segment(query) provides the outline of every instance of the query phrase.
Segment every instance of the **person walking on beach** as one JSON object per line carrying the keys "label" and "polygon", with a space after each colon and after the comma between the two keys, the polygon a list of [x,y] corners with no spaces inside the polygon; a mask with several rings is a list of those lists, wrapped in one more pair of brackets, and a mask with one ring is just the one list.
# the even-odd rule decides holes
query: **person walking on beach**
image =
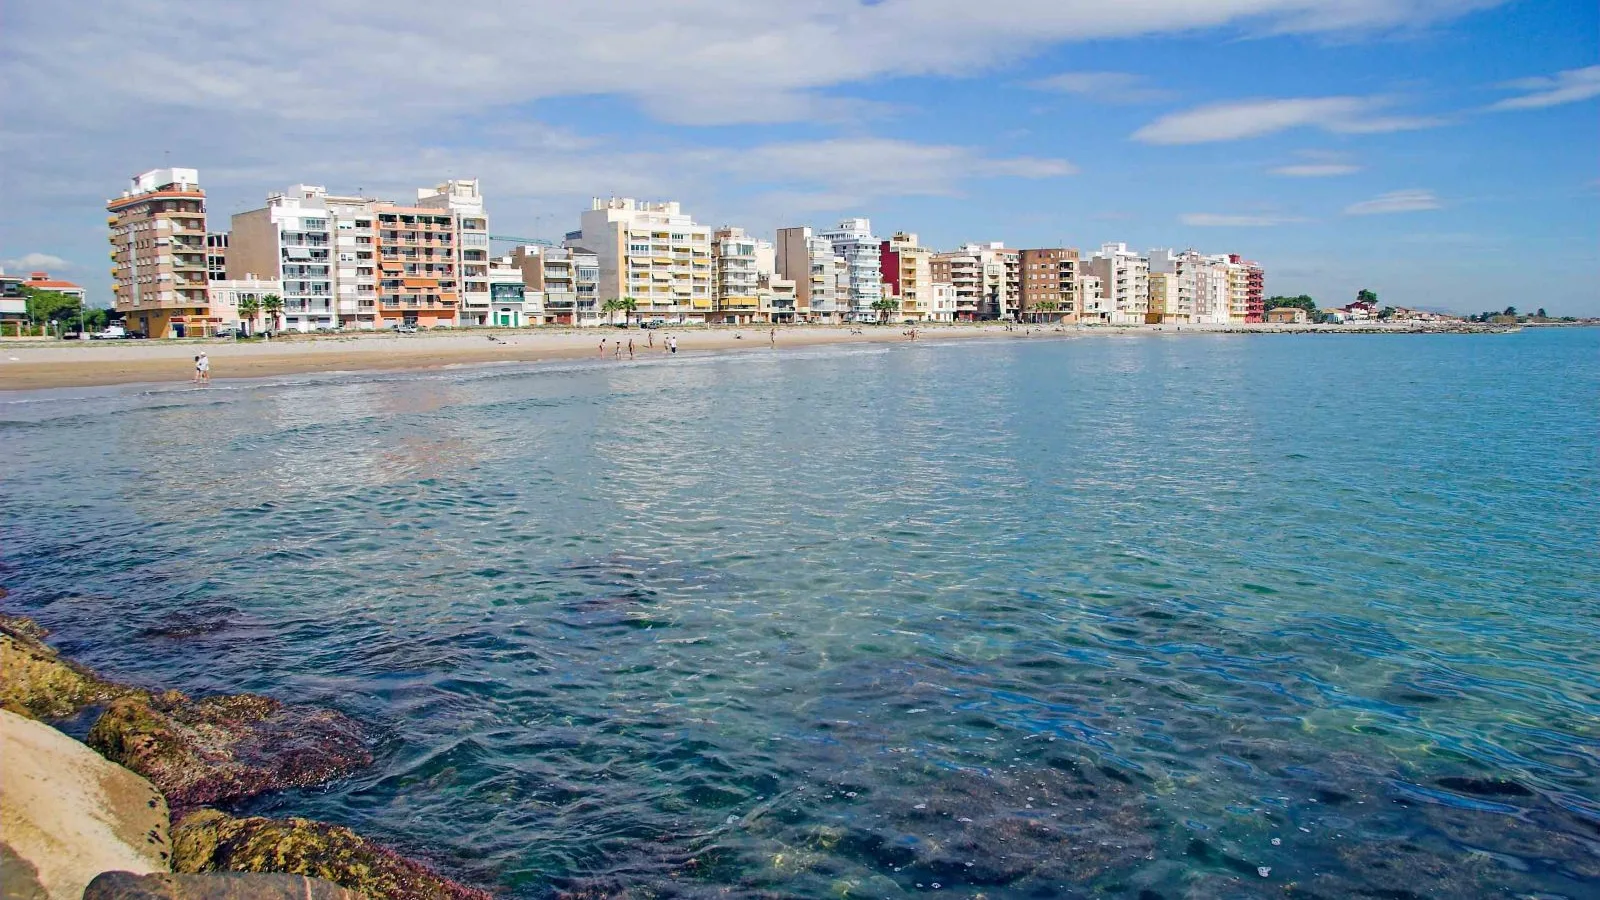
{"label": "person walking on beach", "polygon": [[200,384],[209,384],[210,378],[210,366],[209,359],[206,353],[202,352],[197,358],[197,378]]}
{"label": "person walking on beach", "polygon": [[647,335],[648,347],[653,349],[653,329]]}
{"label": "person walking on beach", "polygon": [[196,384],[200,383],[201,373],[200,356],[196,355],[194,358],[194,372],[192,378],[192,382]]}
{"label": "person walking on beach", "polygon": [[628,340],[627,349],[630,361],[635,358],[635,350],[633,338],[630,336]]}
{"label": "person walking on beach", "polygon": [[678,347],[677,339],[675,335],[669,335],[666,340],[666,342],[668,349],[671,354],[676,354]]}
{"label": "person walking on beach", "polygon": [[603,358],[606,348],[607,339],[603,336],[599,344],[599,356]]}
{"label": "person walking on beach", "polygon": [[772,347],[775,347],[776,335],[776,330],[774,326],[769,332],[769,342]]}

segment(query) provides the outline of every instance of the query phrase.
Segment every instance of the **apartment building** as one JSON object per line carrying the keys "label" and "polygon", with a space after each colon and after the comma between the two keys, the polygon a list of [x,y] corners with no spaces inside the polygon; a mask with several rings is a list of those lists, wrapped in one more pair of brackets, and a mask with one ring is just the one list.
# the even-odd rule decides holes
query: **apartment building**
{"label": "apartment building", "polygon": [[[208,296],[211,312],[223,327],[245,327],[249,333],[260,332],[264,321],[260,306],[263,299],[269,294],[281,297],[284,289],[280,280],[269,278],[260,278],[247,273],[244,278],[236,279],[219,278],[208,283]],[[257,304],[257,311],[247,319],[240,314],[240,303],[248,298]]]}
{"label": "apartment building", "polygon": [[[377,327],[392,328],[403,324],[430,328],[455,326],[459,321],[461,288],[456,217],[448,210],[432,207],[381,204],[374,207],[375,230],[374,247],[378,262]],[[487,294],[487,262],[480,280]]]}
{"label": "apartment building", "polygon": [[1143,324],[1149,307],[1149,261],[1124,243],[1106,243],[1085,264],[1085,269],[1100,279],[1104,295],[1101,307],[1094,312],[1092,319],[1107,324],[1126,325]]}
{"label": "apartment building", "polygon": [[841,221],[836,228],[821,233],[820,237],[831,245],[834,254],[845,261],[846,282],[839,298],[840,312],[843,318],[852,321],[875,321],[879,313],[872,306],[882,298],[881,243],[872,233],[870,220],[865,218],[849,218]]}
{"label": "apartment building", "polygon": [[915,233],[898,232],[880,244],[880,265],[885,294],[897,302],[897,313],[899,321],[914,322],[937,321],[933,299],[932,250],[919,245],[918,237]]}
{"label": "apartment building", "polygon": [[792,279],[783,278],[771,272],[762,272],[758,277],[756,292],[764,321],[779,324],[792,324],[798,320],[797,295],[798,284]]}
{"label": "apartment building", "polygon": [[280,321],[266,323],[267,328],[303,332],[335,327],[339,321],[334,299],[333,220],[323,200],[326,191],[319,186],[295,184],[283,192],[269,193],[265,207],[233,215],[226,261],[227,280],[243,280],[251,277],[271,279],[282,283],[282,308]]}
{"label": "apartment building", "polygon": [[1108,320],[1109,314],[1102,278],[1080,267],[1078,290],[1079,302],[1079,322],[1101,322]]}
{"label": "apartment building", "polygon": [[450,179],[434,187],[417,189],[416,208],[442,210],[451,213],[457,238],[454,243],[454,261],[460,300],[459,323],[466,325],[483,325],[488,323],[492,297],[488,275],[490,248],[487,217],[478,179]]}
{"label": "apartment building", "polygon": [[676,201],[646,202],[627,198],[595,199],[582,216],[581,230],[567,234],[566,246],[586,248],[597,257],[599,301],[629,297],[634,299],[638,316],[677,322],[704,321],[714,311],[713,268],[711,252],[711,228],[694,222]]}
{"label": "apartment building", "polygon": [[490,259],[487,269],[487,277],[491,299],[489,324],[499,327],[521,327],[534,324],[543,324],[543,297],[539,292],[527,290],[521,268],[511,255]]}
{"label": "apartment building", "polygon": [[600,304],[597,298],[599,274],[597,255],[580,247],[570,248],[533,244],[516,247],[511,254],[511,262],[521,271],[528,298],[534,300],[538,310],[538,320],[527,323],[589,326],[601,324]]}
{"label": "apartment building", "polygon": [[775,271],[778,276],[796,282],[796,318],[806,322],[836,323],[841,321],[841,290],[848,290],[848,268],[843,258],[836,255],[831,242],[817,236],[808,225],[778,229],[775,245]]}
{"label": "apartment building", "polygon": [[1002,242],[966,243],[954,251],[934,254],[930,262],[933,280],[951,284],[956,294],[956,318],[963,321],[996,320],[1014,320],[1020,310],[1022,283],[1021,251],[1006,248]]}
{"label": "apartment building", "polygon": [[1229,264],[1241,267],[1244,275],[1245,287],[1244,323],[1259,323],[1264,321],[1264,269],[1256,262],[1245,260],[1238,254],[1229,254]]}
{"label": "apartment building", "polygon": [[758,241],[741,228],[726,226],[715,231],[712,241],[714,313],[707,320],[730,324],[749,324],[765,320],[758,291],[760,268],[758,264]]}
{"label": "apartment building", "polygon": [[1020,254],[1021,279],[1019,313],[1026,321],[1049,321],[1075,323],[1078,319],[1079,250],[1071,248],[1021,249]]}
{"label": "apartment building", "polygon": [[208,280],[221,280],[226,278],[226,259],[230,236],[228,232],[208,232],[205,239]]}
{"label": "apartment building", "polygon": [[207,310],[206,205],[197,170],[190,168],[161,168],[134,176],[128,189],[106,203],[111,251],[114,306],[131,328],[155,338],[209,333],[216,323]]}

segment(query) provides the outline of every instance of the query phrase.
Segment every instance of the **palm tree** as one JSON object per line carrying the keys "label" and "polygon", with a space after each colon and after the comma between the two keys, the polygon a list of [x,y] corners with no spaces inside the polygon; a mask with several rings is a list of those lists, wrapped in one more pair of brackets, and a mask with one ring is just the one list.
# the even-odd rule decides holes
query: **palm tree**
{"label": "palm tree", "polygon": [[1057,312],[1060,308],[1060,304],[1054,301],[1043,301],[1035,305],[1036,314],[1033,319],[1037,322],[1041,320],[1038,313],[1043,313],[1047,314]]}
{"label": "palm tree", "polygon": [[256,317],[261,307],[261,299],[252,294],[248,294],[238,302],[238,311],[245,324],[246,334],[253,332]]}
{"label": "palm tree", "polygon": [[878,313],[880,323],[886,322],[890,313],[891,313],[899,306],[895,300],[888,298],[883,298],[872,303],[870,307]]}
{"label": "palm tree", "polygon": [[611,298],[604,301],[601,306],[602,311],[606,314],[609,320],[614,322],[616,312],[623,308],[621,299],[616,298]]}
{"label": "palm tree", "polygon": [[283,300],[278,294],[269,293],[260,298],[260,306],[262,311],[269,319],[268,329],[272,331],[278,331],[278,318],[283,308]]}
{"label": "palm tree", "polygon": [[618,302],[618,307],[624,314],[625,323],[630,324],[633,316],[637,311],[638,307],[638,303],[633,297],[623,297]]}

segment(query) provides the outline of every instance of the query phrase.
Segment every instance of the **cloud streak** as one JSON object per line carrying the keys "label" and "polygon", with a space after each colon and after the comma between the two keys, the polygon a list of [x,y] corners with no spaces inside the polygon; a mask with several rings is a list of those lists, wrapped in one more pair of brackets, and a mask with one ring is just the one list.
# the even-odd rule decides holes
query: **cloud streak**
{"label": "cloud streak", "polygon": [[1366,215],[1389,214],[1435,210],[1441,208],[1441,203],[1431,191],[1419,189],[1410,189],[1390,192],[1371,199],[1351,204],[1344,209],[1345,215]]}
{"label": "cloud streak", "polygon": [[1356,173],[1362,170],[1360,166],[1344,163],[1304,163],[1281,166],[1271,169],[1271,173],[1279,176],[1301,178],[1316,178],[1337,177]]}
{"label": "cloud streak", "polygon": [[1539,109],[1583,101],[1600,96],[1600,65],[1563,71],[1553,76],[1522,79],[1506,83],[1503,87],[1527,92],[1521,96],[1504,99],[1487,107],[1491,111],[1507,111]]}
{"label": "cloud streak", "polygon": [[1113,104],[1136,104],[1164,100],[1175,96],[1173,92],[1150,86],[1143,76],[1129,73],[1096,71],[1067,72],[1030,82],[1028,86],[1037,90],[1076,95]]}
{"label": "cloud streak", "polygon": [[72,264],[59,256],[38,252],[30,252],[18,258],[12,259],[0,260],[0,265],[14,273],[30,270],[60,270],[73,268]]}
{"label": "cloud streak", "polygon": [[1314,98],[1261,99],[1212,104],[1164,116],[1136,131],[1132,136],[1134,140],[1155,145],[1180,145],[1230,141],[1255,138],[1299,128],[1315,128],[1337,134],[1369,134],[1426,128],[1444,124],[1445,120],[1434,117],[1389,116],[1377,114],[1388,102],[1380,98],[1349,96]]}

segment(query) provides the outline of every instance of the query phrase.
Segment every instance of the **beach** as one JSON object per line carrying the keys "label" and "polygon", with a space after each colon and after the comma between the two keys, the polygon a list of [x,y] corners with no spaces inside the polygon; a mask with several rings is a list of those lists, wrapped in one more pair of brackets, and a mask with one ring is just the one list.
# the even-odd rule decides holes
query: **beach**
{"label": "beach", "polygon": [[[666,357],[665,335],[676,335],[681,353],[769,348],[778,350],[829,344],[907,342],[910,326],[778,326],[774,342],[768,326],[728,326],[649,330],[606,327],[572,329],[439,331],[405,335],[390,333],[281,336],[270,341],[194,340],[92,341],[7,340],[0,343],[0,390],[27,390],[184,381],[193,378],[195,355],[204,352],[210,359],[213,378],[249,378],[323,372],[422,369],[501,362],[530,362],[601,357],[600,342],[606,340],[605,359],[615,359],[615,342],[633,340],[635,358]],[[1105,327],[981,324],[916,326],[916,340],[936,341],[980,338],[1029,340],[1090,335],[1187,335],[1228,333],[1272,334],[1440,331],[1406,326],[1176,325]]]}

